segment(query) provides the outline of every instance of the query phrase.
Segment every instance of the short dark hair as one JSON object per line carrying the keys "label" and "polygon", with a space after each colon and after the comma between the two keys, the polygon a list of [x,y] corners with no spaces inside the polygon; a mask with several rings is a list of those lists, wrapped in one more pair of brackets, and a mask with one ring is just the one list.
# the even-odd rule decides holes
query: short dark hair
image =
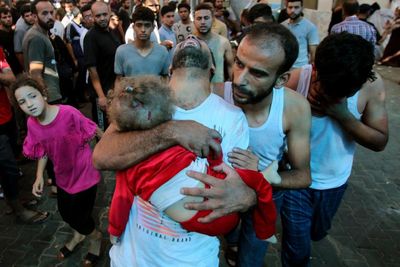
{"label": "short dark hair", "polygon": [[87,11],[90,10],[91,10],[92,3],[89,3],[85,5],[80,8],[80,13],[82,14]]}
{"label": "short dark hair", "polygon": [[356,15],[358,13],[359,9],[359,5],[358,1],[352,0],[347,0],[346,2],[345,0],[342,6],[343,13],[345,16],[349,16]]}
{"label": "short dark hair", "polygon": [[20,9],[20,13],[23,17],[26,13],[32,12],[31,9],[31,8],[30,4],[27,4],[23,5]]}
{"label": "short dark hair", "polygon": [[18,0],[16,4],[16,8],[21,14],[21,8],[26,5],[29,4],[30,6],[30,2],[27,0],[19,0],[19,2]]}
{"label": "short dark hair", "polygon": [[163,16],[168,13],[171,12],[173,12],[174,14],[175,10],[175,9],[169,5],[166,5],[162,7],[160,12],[161,14],[161,16]]}
{"label": "short dark hair", "polygon": [[303,0],[287,0],[287,2],[301,2],[302,7],[303,5]]}
{"label": "short dark hair", "polygon": [[212,6],[206,3],[200,3],[202,4],[198,4],[195,8],[195,12],[201,10],[209,10],[213,16],[214,14],[214,10]]}
{"label": "short dark hair", "polygon": [[9,8],[7,7],[0,7],[0,15],[3,14],[9,14],[10,13],[11,15],[11,12]]}
{"label": "short dark hair", "polygon": [[284,60],[280,66],[277,71],[277,75],[280,75],[289,70],[298,57],[298,53],[299,49],[298,42],[295,36],[284,26],[280,24],[276,23],[264,23],[258,22],[251,25],[245,29],[244,34],[244,38],[249,41],[258,45],[262,49],[269,48],[275,46],[275,43],[270,41],[277,41],[284,52]]}
{"label": "short dark hair", "polygon": [[75,7],[76,3],[74,0],[65,0],[65,3],[70,3],[74,5]]}
{"label": "short dark hair", "polygon": [[343,31],[342,33],[330,35],[323,40],[317,48],[315,58],[315,65],[317,72],[317,79],[320,83],[322,88],[327,95],[338,97],[347,97],[355,94],[368,79],[372,81],[376,78],[373,71],[374,59],[374,49],[372,44],[358,35],[351,34]]}
{"label": "short dark hair", "polygon": [[190,13],[191,8],[189,4],[185,3],[180,3],[177,8],[178,8],[178,10],[179,12],[179,9],[184,8],[186,8]]}
{"label": "short dark hair", "polygon": [[37,14],[37,12],[36,5],[40,2],[48,2],[52,4],[51,1],[47,0],[33,0],[35,1],[31,2],[31,9],[32,13]]}
{"label": "short dark hair", "polygon": [[213,6],[214,8],[215,6],[216,1],[214,0],[205,0],[201,3],[211,3]]}
{"label": "short dark hair", "polygon": [[132,15],[132,22],[135,22],[139,20],[148,21],[149,21],[154,24],[155,16],[152,10],[146,7],[142,6],[139,7],[137,7]]}
{"label": "short dark hair", "polygon": [[30,75],[25,73],[19,75],[16,80],[11,86],[11,90],[14,96],[16,90],[20,88],[20,87],[27,86],[37,89],[41,94],[43,97],[47,97],[48,92],[46,87],[39,82],[34,78]]}
{"label": "short dark hair", "polygon": [[275,20],[272,14],[272,10],[270,6],[268,4],[260,3],[261,4],[257,4],[249,9],[247,17],[250,23],[254,23],[254,21],[258,18],[262,17],[265,20],[269,20],[272,22],[276,21]]}

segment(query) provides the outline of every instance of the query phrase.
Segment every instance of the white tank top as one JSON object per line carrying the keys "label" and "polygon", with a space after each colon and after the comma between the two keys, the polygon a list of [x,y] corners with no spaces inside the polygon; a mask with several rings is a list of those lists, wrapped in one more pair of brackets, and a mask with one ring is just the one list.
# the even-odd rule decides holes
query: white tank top
{"label": "white tank top", "polygon": [[[263,171],[272,161],[281,159],[286,146],[286,136],[283,130],[284,95],[284,87],[279,88],[273,88],[273,97],[268,117],[264,124],[256,128],[249,127],[250,137],[249,147],[260,159],[258,168]],[[227,102],[233,103],[232,87],[230,82],[225,83],[224,97]]]}
{"label": "white tank top", "polygon": [[[346,183],[351,173],[352,166],[355,149],[356,144],[352,137],[345,132],[337,121],[328,116],[320,117],[312,116],[311,137],[310,145],[311,153],[311,160],[310,164],[312,181],[311,188],[320,190],[327,189],[336,188]],[[302,68],[297,91],[307,97],[312,70],[311,65],[307,65]],[[359,90],[355,95],[347,99],[348,110],[359,120],[361,117],[357,107]]]}

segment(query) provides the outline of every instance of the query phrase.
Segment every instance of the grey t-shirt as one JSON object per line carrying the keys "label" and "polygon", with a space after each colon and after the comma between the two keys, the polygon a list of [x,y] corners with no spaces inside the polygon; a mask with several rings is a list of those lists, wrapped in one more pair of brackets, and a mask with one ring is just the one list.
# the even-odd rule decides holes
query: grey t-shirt
{"label": "grey t-shirt", "polygon": [[23,39],[27,31],[30,29],[31,25],[28,24],[20,17],[17,21],[15,30],[14,35],[14,49],[15,53],[22,53],[23,48],[22,47]]}
{"label": "grey t-shirt", "polygon": [[132,44],[126,44],[119,46],[116,52],[115,58],[114,69],[115,74],[130,77],[140,75],[153,75],[164,76],[168,75],[169,62],[169,58],[168,53],[166,48],[156,43],[152,43],[153,47],[150,53],[144,57],[140,55],[136,47]]}
{"label": "grey t-shirt", "polygon": [[48,36],[41,32],[35,24],[26,34],[23,40],[23,50],[25,70],[29,70],[29,64],[33,62],[41,63],[44,66],[42,72],[44,81],[48,91],[48,102],[52,102],[61,99],[59,84],[59,79],[56,66],[56,62],[53,48]]}

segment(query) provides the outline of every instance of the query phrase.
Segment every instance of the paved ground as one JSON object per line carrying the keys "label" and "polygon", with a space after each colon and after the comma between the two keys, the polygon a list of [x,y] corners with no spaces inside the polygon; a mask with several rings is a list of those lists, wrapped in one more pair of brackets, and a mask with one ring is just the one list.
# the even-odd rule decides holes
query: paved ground
{"label": "paved ground", "polygon": [[[389,112],[390,130],[390,140],[385,151],[380,153],[375,153],[359,147],[357,152],[352,175],[345,198],[334,221],[334,225],[330,236],[324,240],[313,245],[312,258],[312,266],[338,266],[361,267],[400,266],[400,180],[398,166],[400,159],[400,86],[396,83],[400,82],[400,69],[378,67],[377,69],[385,79],[385,84],[387,91],[387,107]],[[0,267],[19,266],[38,266],[43,267],[56,266],[79,267],[87,251],[87,242],[69,258],[61,263],[56,257],[57,252],[70,237],[70,231],[57,213],[56,200],[45,195],[37,208],[43,210],[52,211],[52,217],[45,223],[41,225],[25,225],[16,223],[14,216],[5,214],[5,206],[4,201],[0,201]],[[108,211],[107,207],[109,203],[113,188],[113,174],[105,171],[103,180],[100,186],[95,211],[96,216],[99,220],[101,229],[106,233],[107,217]],[[21,166],[25,174],[20,180],[23,195],[26,199],[30,198],[30,190],[34,177],[35,163],[31,162]],[[271,247],[265,258],[265,266],[279,266],[279,244]],[[109,245],[107,235],[104,233],[104,251],[102,259],[98,266],[109,266],[108,253]],[[226,266],[222,260],[221,266]]]}

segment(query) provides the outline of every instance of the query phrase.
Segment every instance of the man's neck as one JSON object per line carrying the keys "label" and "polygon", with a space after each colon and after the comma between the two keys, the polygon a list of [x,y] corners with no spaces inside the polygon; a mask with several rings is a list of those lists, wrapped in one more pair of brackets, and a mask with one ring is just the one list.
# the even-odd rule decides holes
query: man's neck
{"label": "man's neck", "polygon": [[137,49],[142,49],[151,48],[152,46],[152,41],[151,43],[150,39],[145,40],[141,40],[137,38],[136,37],[133,43],[134,45]]}
{"label": "man's neck", "polygon": [[303,16],[301,16],[297,17],[297,18],[293,20],[294,19],[289,18],[289,23],[294,24],[300,22],[303,18]]}
{"label": "man's neck", "polygon": [[207,41],[211,39],[212,39],[213,35],[211,30],[211,28],[209,32],[205,33],[201,33],[196,29],[195,35],[199,38],[205,41]]}
{"label": "man's neck", "polygon": [[[204,77],[200,78],[198,74],[192,75],[190,68],[181,68],[174,71],[169,84],[174,93],[175,100],[175,104],[179,107],[186,110],[194,109],[205,101],[211,92],[209,79],[204,72]],[[194,82],[193,76],[196,77]]]}
{"label": "man's neck", "polygon": [[38,30],[42,33],[46,35],[48,35],[49,31],[50,30],[45,29],[42,27],[37,23],[35,24]]}
{"label": "man's neck", "polygon": [[0,24],[0,29],[1,31],[10,32],[11,31],[11,27],[8,27]]}
{"label": "man's neck", "polygon": [[181,18],[181,23],[185,25],[187,25],[191,23],[191,21],[188,17],[186,20],[182,20]]}
{"label": "man's neck", "polygon": [[73,18],[73,20],[76,24],[81,25],[81,20],[80,16],[77,16]]}
{"label": "man's neck", "polygon": [[235,105],[241,108],[244,112],[248,121],[249,125],[252,127],[257,127],[263,124],[267,120],[269,115],[273,97],[273,89],[272,89],[269,95],[266,97],[261,101],[257,103],[247,104],[243,104],[245,105],[235,103]]}
{"label": "man's neck", "polygon": [[165,24],[163,24],[164,27],[169,30],[172,30],[172,25],[171,27]]}

